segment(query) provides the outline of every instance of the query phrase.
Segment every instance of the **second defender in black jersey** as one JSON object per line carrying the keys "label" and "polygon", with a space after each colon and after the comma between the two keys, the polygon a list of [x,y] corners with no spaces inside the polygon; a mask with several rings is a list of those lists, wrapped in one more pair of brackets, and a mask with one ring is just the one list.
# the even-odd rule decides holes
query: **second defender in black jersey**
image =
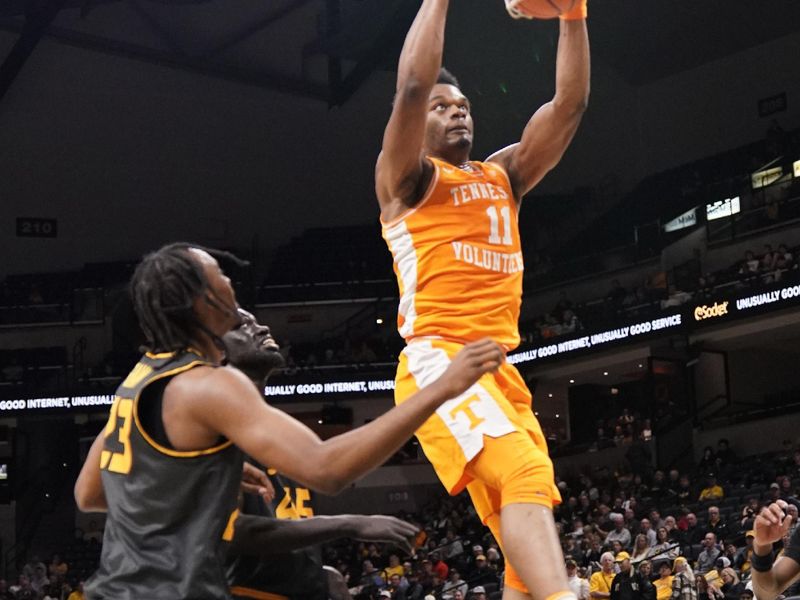
{"label": "second defender in black jersey", "polygon": [[[267,471],[277,495],[269,503],[256,494],[244,494],[234,547],[228,557],[228,576],[234,598],[264,598],[264,592],[275,598],[285,598],[293,600],[327,600],[331,594],[319,547],[314,545],[273,554],[276,546],[286,548],[284,544],[275,539],[275,531],[264,533],[257,545],[257,552],[250,554],[240,551],[242,535],[253,538],[254,531],[244,531],[250,524],[245,522],[247,516],[264,516],[284,520],[306,520],[304,533],[299,526],[293,532],[299,534],[309,543],[347,537],[370,541],[386,541],[393,542],[409,551],[416,528],[412,525],[390,517],[371,517],[359,515],[338,515],[334,517],[314,517],[312,492],[300,484],[282,476],[272,469]],[[283,365],[283,360],[268,327],[259,324],[252,314],[240,309],[241,324],[223,337],[229,363],[243,371],[261,391],[265,388],[267,379],[273,370]],[[252,521],[256,528],[263,527],[265,523]],[[253,546],[251,538],[247,544]]]}
{"label": "second defender in black jersey", "polygon": [[501,347],[487,339],[466,346],[440,378],[403,404],[363,427],[324,441],[296,420],[266,404],[255,386],[239,369],[220,365],[224,355],[222,336],[240,322],[233,287],[210,252],[186,243],[171,244],[145,257],[136,270],[131,283],[134,305],[151,356],[143,358],[123,383],[105,429],[93,443],[75,486],[76,505],[83,511],[109,511],[99,570],[86,591],[89,600],[217,600],[231,598],[220,559],[223,540],[235,537],[236,512],[223,517],[236,503],[243,459],[230,442],[255,459],[316,490],[332,494],[386,461],[441,404],[468,389],[483,373],[496,370],[505,358]]}

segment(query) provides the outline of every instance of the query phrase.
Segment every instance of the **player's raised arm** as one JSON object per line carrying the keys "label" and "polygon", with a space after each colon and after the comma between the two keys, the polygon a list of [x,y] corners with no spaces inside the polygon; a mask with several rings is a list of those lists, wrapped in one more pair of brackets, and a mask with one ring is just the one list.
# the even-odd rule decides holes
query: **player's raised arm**
{"label": "player's raised arm", "polygon": [[189,404],[190,419],[225,436],[250,456],[295,480],[323,493],[335,494],[360,477],[381,465],[398,450],[441,404],[465,391],[485,373],[496,370],[504,361],[504,351],[491,340],[481,340],[467,345],[458,353],[442,376],[403,403],[366,425],[323,442],[312,430],[283,412],[266,404],[247,377],[235,369],[216,369],[199,385],[171,391],[168,385],[164,394],[177,393],[190,395],[194,400]]}
{"label": "player's raised arm", "polygon": [[425,162],[422,152],[430,91],[436,82],[441,68],[446,15],[449,0],[424,0],[420,9],[405,39],[398,66],[398,77],[392,113],[384,133],[382,148],[376,167],[376,191],[384,218],[392,218],[393,211],[399,213],[405,208],[403,204],[413,203],[423,175]]}
{"label": "player's raised arm", "polygon": [[529,191],[559,162],[575,133],[587,106],[590,88],[590,56],[584,4],[577,10],[561,19],[556,66],[556,89],[553,99],[538,109],[525,127],[520,142],[498,152],[487,159],[501,164],[506,168],[518,201]]}

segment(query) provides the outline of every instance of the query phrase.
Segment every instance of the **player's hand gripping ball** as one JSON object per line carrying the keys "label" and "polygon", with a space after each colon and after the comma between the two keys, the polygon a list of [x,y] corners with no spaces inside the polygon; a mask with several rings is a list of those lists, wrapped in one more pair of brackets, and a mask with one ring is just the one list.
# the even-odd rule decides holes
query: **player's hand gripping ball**
{"label": "player's hand gripping ball", "polygon": [[586,0],[505,0],[507,10],[511,16],[518,19],[522,18],[531,19],[551,19],[559,17],[566,19],[578,19],[586,17]]}

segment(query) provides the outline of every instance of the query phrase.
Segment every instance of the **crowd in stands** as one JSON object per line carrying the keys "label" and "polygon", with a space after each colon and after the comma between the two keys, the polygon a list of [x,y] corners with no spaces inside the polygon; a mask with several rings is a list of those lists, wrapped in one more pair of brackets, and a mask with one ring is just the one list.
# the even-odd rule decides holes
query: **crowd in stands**
{"label": "crowd in stands", "polygon": [[645,465],[652,462],[652,457],[648,452],[641,457],[636,457],[632,447],[635,441],[649,442],[653,436],[653,429],[649,418],[643,418],[637,413],[632,412],[627,408],[623,408],[621,414],[598,420],[597,425],[597,437],[590,450],[601,450],[605,448],[625,446],[632,446],[628,453],[628,461],[635,465],[641,464]]}
{"label": "crowd in stands", "polygon": [[[650,462],[630,460],[613,470],[607,468],[587,469],[556,480],[563,500],[554,513],[566,561],[565,568],[579,600],[601,600],[593,592],[607,590],[620,572],[623,579],[638,578],[641,600],[743,600],[750,574],[754,518],[761,507],[782,498],[797,524],[800,449],[787,441],[779,452],[740,458],[723,438],[715,448],[707,447],[697,466],[686,471],[653,469]],[[354,598],[362,600],[389,598],[395,600],[482,600],[501,597],[505,558],[498,544],[478,518],[466,493],[452,498],[443,493],[418,513],[398,515],[420,526],[415,557],[404,556],[393,546],[342,540],[323,547],[323,561],[341,572]],[[47,567],[33,557],[12,586],[0,580],[0,600],[81,600],[81,581],[95,569],[99,550],[96,537],[85,537],[68,547],[63,561],[56,555]],[[617,421],[644,433],[647,424],[638,424],[624,411]]]}
{"label": "crowd in stands", "polygon": [[[50,562],[46,565],[37,556],[33,556],[29,562],[25,564],[15,583],[10,586],[5,579],[0,579],[0,600],[84,600],[83,587],[83,576],[72,572],[71,565],[64,561],[58,554],[54,554]],[[96,569],[96,558],[93,565]],[[98,549],[100,544],[94,544]]]}
{"label": "crowd in stands", "polygon": [[[740,600],[750,575],[753,521],[760,507],[781,497],[790,504],[789,512],[796,518],[799,504],[795,482],[800,481],[800,449],[741,460],[722,439],[716,449],[707,448],[698,466],[688,472],[654,470],[630,463],[612,472],[605,468],[557,481],[564,501],[555,511],[569,578],[580,600],[589,600],[595,591],[607,592],[615,575],[638,576],[643,583],[640,597],[644,600],[724,600]],[[404,560],[389,547],[344,542],[326,547],[325,560],[343,573],[356,598],[388,598],[404,600],[422,600],[428,596],[447,599],[499,597],[504,566],[502,551],[489,533],[481,527],[468,499],[464,495],[436,500],[419,515],[405,516],[422,526],[417,557]]]}
{"label": "crowd in stands", "polygon": [[790,277],[798,271],[798,263],[795,258],[799,249],[780,242],[776,246],[767,243],[758,254],[751,250],[745,251],[745,256],[728,267],[703,274],[698,261],[693,266],[683,266],[699,273],[691,282],[674,274],[668,283],[667,273],[662,272],[653,273],[639,285],[624,287],[618,279],[613,279],[605,295],[575,302],[563,290],[552,310],[521,325],[521,332],[524,342],[535,345],[561,337],[577,334],[584,330],[608,326],[622,319],[628,319],[655,314],[667,308],[680,306],[694,299],[710,299],[723,288],[732,287],[738,290],[773,285]]}

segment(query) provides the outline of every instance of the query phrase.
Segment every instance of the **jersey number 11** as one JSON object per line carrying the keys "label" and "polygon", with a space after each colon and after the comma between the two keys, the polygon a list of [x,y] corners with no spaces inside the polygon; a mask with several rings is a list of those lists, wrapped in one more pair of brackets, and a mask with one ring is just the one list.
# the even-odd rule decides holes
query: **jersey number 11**
{"label": "jersey number 11", "polygon": [[491,206],[485,209],[490,221],[490,228],[489,243],[492,244],[512,245],[513,242],[511,232],[510,209],[507,205],[500,209],[500,216],[503,222],[503,235],[501,240],[498,213],[496,206]]}

